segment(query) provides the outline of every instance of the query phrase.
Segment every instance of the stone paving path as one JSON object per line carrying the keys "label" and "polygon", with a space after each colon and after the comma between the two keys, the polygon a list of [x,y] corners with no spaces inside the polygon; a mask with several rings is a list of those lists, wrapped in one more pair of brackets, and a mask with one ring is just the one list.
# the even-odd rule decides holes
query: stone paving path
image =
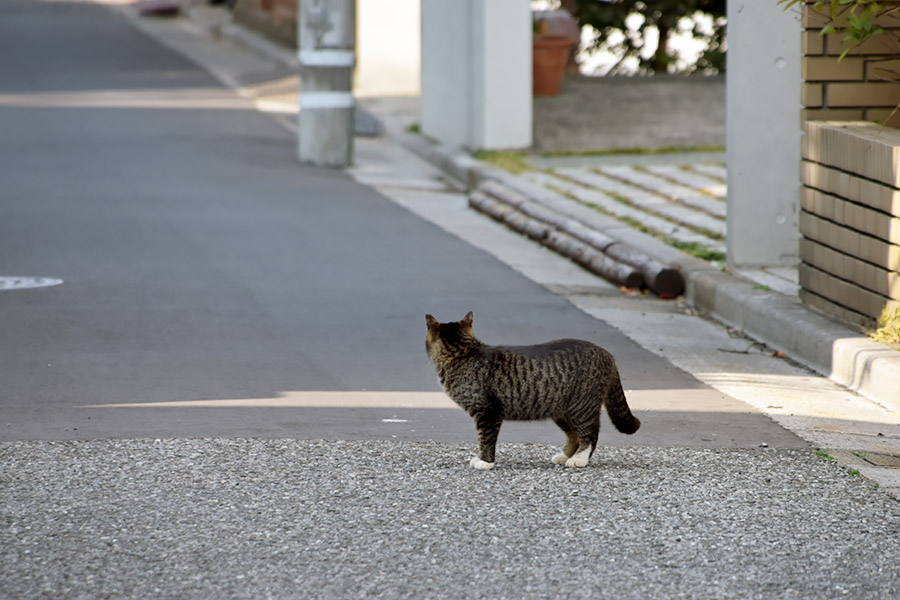
{"label": "stone paving path", "polygon": [[656,236],[675,246],[701,257],[716,261],[724,261],[726,225],[726,169],[723,163],[698,163],[694,164],[616,165],[602,165],[553,168],[525,173],[524,178],[551,191],[568,197]]}

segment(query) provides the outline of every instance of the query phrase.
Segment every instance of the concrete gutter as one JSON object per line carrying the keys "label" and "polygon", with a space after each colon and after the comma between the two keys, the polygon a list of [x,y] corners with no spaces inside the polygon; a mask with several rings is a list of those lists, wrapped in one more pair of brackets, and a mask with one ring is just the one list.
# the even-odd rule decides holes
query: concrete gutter
{"label": "concrete gutter", "polygon": [[514,175],[476,160],[463,150],[434,143],[421,136],[388,128],[389,134],[406,147],[433,164],[471,191],[490,181],[506,186],[544,206],[627,245],[638,248],[660,262],[680,269],[686,280],[685,298],[694,307],[785,353],[793,359],[895,412],[900,412],[900,351],[873,341],[847,326],[802,304],[799,300],[774,291],[757,289],[753,283],[719,269],[707,262],[691,257],[646,234]]}

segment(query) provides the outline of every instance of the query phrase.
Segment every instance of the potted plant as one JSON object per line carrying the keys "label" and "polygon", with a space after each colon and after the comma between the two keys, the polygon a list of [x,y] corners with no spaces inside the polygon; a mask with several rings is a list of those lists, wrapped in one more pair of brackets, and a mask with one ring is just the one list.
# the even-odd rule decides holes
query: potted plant
{"label": "potted plant", "polygon": [[[566,13],[563,17],[548,18],[545,14],[535,13],[533,20],[533,96],[556,96],[560,91],[563,79],[569,60],[570,51],[575,43],[571,34],[567,36],[562,32],[569,23],[565,23],[562,27],[550,24],[565,21],[565,17],[574,24],[574,19]],[[574,29],[577,33],[577,24]],[[551,11],[557,13],[563,11]]]}

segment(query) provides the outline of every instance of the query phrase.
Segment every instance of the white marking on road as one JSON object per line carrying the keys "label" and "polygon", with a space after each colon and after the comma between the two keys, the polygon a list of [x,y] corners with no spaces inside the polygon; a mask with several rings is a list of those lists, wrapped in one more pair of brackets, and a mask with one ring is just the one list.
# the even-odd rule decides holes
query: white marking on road
{"label": "white marking on road", "polygon": [[288,391],[280,393],[277,397],[263,398],[193,400],[152,402],[100,404],[84,406],[83,408],[380,408],[455,409],[459,407],[442,392],[417,392],[327,391]]}
{"label": "white marking on road", "polygon": [[0,290],[28,289],[55,286],[63,283],[62,279],[43,277],[11,276],[0,276]]}
{"label": "white marking on road", "polygon": [[51,92],[37,92],[17,94],[0,94],[0,106],[7,107],[52,108],[135,108],[158,109],[189,109],[252,110],[252,103],[228,90],[220,88],[184,88],[177,90],[156,90],[150,89],[128,90],[102,90]]}

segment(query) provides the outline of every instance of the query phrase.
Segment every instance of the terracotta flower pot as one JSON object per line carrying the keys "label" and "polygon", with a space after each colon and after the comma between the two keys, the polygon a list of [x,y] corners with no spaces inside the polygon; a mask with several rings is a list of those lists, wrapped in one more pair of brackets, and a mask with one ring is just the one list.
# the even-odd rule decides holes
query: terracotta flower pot
{"label": "terracotta flower pot", "polygon": [[534,39],[533,44],[533,96],[552,96],[559,93],[567,64],[570,49],[572,45],[572,40],[563,36],[541,36]]}

